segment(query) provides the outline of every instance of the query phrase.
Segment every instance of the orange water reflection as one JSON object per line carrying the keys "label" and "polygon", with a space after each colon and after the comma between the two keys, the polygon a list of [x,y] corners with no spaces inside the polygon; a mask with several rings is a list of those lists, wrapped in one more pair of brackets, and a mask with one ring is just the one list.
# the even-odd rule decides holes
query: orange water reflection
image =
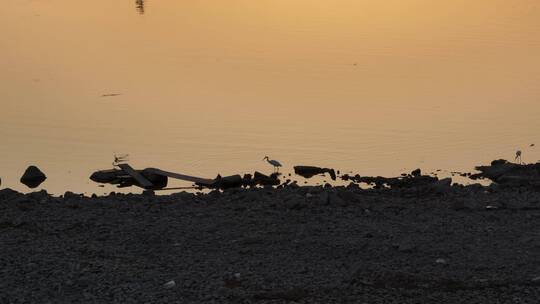
{"label": "orange water reflection", "polygon": [[51,177],[44,185],[49,191],[102,191],[86,179],[91,171],[109,166],[113,153],[130,153],[133,165],[158,167],[201,176],[272,169],[260,160],[267,154],[290,167],[295,164],[320,164],[367,174],[395,174],[415,168],[462,170],[498,157],[511,158],[517,148],[524,150],[524,161],[538,161],[540,153],[528,144],[538,141],[540,126],[540,8],[535,0],[430,1],[426,0],[350,1],[144,1],[9,1],[0,9],[0,91],[1,119],[0,174],[6,186],[15,186],[26,165],[36,163]]}

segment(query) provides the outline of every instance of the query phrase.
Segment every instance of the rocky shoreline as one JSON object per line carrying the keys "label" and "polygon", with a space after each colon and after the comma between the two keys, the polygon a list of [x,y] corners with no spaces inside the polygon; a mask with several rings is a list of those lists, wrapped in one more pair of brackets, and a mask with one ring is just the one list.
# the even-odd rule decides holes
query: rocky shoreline
{"label": "rocky shoreline", "polygon": [[344,187],[291,186],[278,188],[233,189],[202,194],[182,192],[166,196],[119,194],[93,198],[67,192],[63,197],[54,197],[44,191],[24,194],[7,189],[0,190],[0,303],[350,303],[537,303],[540,296],[540,191],[531,186],[509,186],[453,185],[438,182],[404,187],[364,189],[355,184]]}

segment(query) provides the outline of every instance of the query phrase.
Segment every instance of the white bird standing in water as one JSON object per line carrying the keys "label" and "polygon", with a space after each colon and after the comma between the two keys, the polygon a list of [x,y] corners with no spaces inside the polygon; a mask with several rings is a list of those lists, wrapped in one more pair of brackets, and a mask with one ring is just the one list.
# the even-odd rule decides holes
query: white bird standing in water
{"label": "white bird standing in water", "polygon": [[121,163],[126,162],[129,156],[128,154],[121,155],[117,156],[118,155],[114,154],[114,160],[112,164],[114,168],[115,167],[117,166]]}
{"label": "white bird standing in water", "polygon": [[519,160],[519,164],[522,164],[522,154],[521,150],[517,150],[519,151],[516,151],[515,159],[516,161]]}
{"label": "white bird standing in water", "polygon": [[270,160],[268,156],[266,156],[263,158],[263,162],[265,160],[271,165],[272,165],[275,169],[277,173],[279,171],[279,167],[282,167],[281,163],[279,161],[275,160]]}

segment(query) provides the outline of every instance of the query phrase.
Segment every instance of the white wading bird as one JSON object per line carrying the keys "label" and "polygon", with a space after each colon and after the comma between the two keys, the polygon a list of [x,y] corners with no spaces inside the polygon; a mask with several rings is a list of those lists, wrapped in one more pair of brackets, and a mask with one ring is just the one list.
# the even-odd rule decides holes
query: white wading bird
{"label": "white wading bird", "polygon": [[263,158],[263,162],[265,159],[269,164],[273,166],[276,171],[274,172],[278,172],[279,171],[279,167],[282,167],[281,163],[279,161],[275,160],[270,160],[268,156],[266,156]]}
{"label": "white wading bird", "polygon": [[515,160],[520,162],[518,163],[521,164],[522,164],[522,154],[521,150],[517,150],[519,151],[516,151]]}
{"label": "white wading bird", "polygon": [[114,159],[113,164],[112,162],[113,167],[117,167],[120,164],[127,161],[129,156],[128,154],[120,155],[118,155],[114,154]]}

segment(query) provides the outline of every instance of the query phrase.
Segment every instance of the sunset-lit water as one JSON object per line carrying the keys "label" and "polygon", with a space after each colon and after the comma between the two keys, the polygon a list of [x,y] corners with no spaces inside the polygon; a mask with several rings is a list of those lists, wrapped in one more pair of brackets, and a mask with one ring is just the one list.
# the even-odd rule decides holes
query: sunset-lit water
{"label": "sunset-lit water", "polygon": [[114,153],[130,153],[130,163],[136,167],[151,166],[204,177],[273,169],[260,160],[266,155],[281,161],[288,172],[295,164],[320,165],[368,175],[393,175],[419,167],[429,170],[467,170],[500,157],[511,159],[517,149],[522,149],[524,161],[540,161],[540,148],[528,147],[532,143],[540,144],[540,2],[532,0],[504,0],[448,1],[426,0],[304,1],[246,1],[108,0],[86,1],[60,0],[4,0],[0,9],[0,174],[2,186],[25,190],[17,181],[28,164],[37,164],[49,177],[42,187],[57,194],[67,190],[103,193],[113,188],[99,188],[87,178],[93,170],[109,168]]}

